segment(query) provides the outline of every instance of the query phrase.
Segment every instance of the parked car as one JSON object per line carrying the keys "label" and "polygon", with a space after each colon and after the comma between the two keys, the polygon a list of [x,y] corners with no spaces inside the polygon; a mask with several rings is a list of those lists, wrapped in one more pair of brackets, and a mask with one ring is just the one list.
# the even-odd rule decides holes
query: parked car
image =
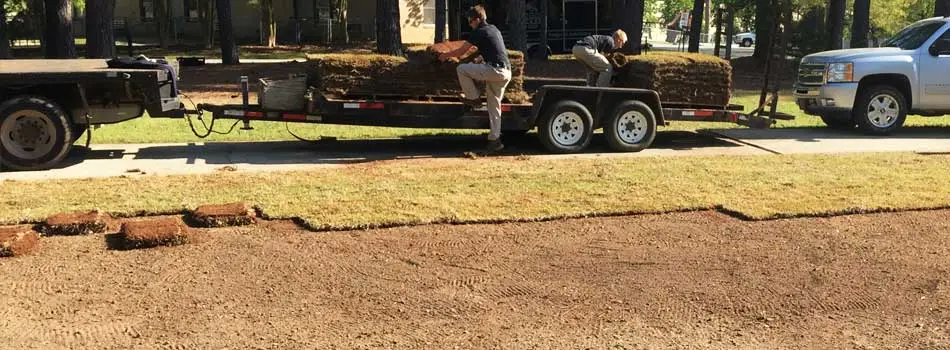
{"label": "parked car", "polygon": [[798,107],[808,114],[819,116],[829,127],[849,129],[859,128],[869,134],[884,135],[900,128],[908,115],[935,116],[950,114],[950,64],[950,18],[936,17],[919,21],[905,28],[876,48],[852,49],[827,51],[805,56],[800,63],[794,94]]}
{"label": "parked car", "polygon": [[742,47],[750,47],[755,44],[756,37],[755,33],[748,32],[746,33],[741,33],[734,36],[733,42],[738,43]]}

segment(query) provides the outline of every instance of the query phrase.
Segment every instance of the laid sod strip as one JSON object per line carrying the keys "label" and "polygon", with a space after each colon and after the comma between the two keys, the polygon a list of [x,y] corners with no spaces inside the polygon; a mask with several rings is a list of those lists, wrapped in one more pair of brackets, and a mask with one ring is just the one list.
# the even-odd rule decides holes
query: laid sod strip
{"label": "laid sod strip", "polygon": [[13,257],[27,254],[35,249],[39,243],[39,239],[38,235],[26,226],[14,226],[10,227],[0,227],[0,257]]}
{"label": "laid sod strip", "polygon": [[122,224],[119,234],[122,239],[126,249],[134,249],[149,248],[161,246],[170,246],[181,245],[187,243],[187,233],[186,228],[177,218],[160,218],[129,222]]}
{"label": "laid sod strip", "polygon": [[99,211],[90,211],[86,212],[60,213],[48,217],[41,226],[42,233],[46,235],[77,235],[103,233],[107,227],[107,221],[108,217]]}
{"label": "laid sod strip", "polygon": [[243,226],[255,223],[255,214],[246,203],[229,203],[231,204],[208,205],[204,205],[197,208],[194,212],[187,216],[187,220],[195,226],[208,228],[215,227]]}
{"label": "laid sod strip", "polygon": [[851,155],[742,156],[548,160],[526,159],[432,160],[385,162],[303,172],[265,173],[221,173],[204,175],[21,182],[8,181],[0,183],[0,222],[37,221],[50,213],[97,207],[112,213],[190,211],[202,204],[244,202],[260,206],[269,217],[300,218],[313,228],[364,227],[414,223],[533,219],[592,214],[669,211],[717,206],[754,218],[889,208],[924,208],[950,205],[950,180],[945,171],[950,165],[950,157],[907,154],[863,154]]}

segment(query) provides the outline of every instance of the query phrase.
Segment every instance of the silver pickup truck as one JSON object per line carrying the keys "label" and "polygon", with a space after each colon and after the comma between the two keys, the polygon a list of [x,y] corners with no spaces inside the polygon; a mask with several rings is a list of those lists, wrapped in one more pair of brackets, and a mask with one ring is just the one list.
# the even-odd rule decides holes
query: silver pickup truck
{"label": "silver pickup truck", "polygon": [[819,116],[829,127],[845,129],[857,128],[869,134],[886,135],[900,128],[909,114],[927,116],[941,116],[950,113],[950,18],[937,17],[919,21],[905,28],[876,48],[838,50],[822,52],[806,56],[800,64],[797,81],[794,88],[794,97],[799,107],[807,114]]}

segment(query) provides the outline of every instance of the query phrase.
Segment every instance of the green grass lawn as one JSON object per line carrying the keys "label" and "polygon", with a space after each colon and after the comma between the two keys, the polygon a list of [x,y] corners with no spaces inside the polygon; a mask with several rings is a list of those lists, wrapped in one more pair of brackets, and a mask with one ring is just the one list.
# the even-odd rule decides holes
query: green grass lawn
{"label": "green grass lawn", "polygon": [[[407,136],[424,136],[444,134],[482,134],[485,130],[421,129],[302,124],[289,124],[277,122],[251,122],[255,130],[247,131],[240,130],[240,124],[231,135],[213,134],[203,141],[209,142],[220,141],[263,141],[296,140],[287,131],[288,126],[295,134],[308,139],[316,139],[322,136],[349,139],[382,138],[393,138]],[[192,134],[185,120],[169,119],[153,119],[146,117],[113,125],[106,125],[94,131],[93,144],[133,143],[197,142],[202,140]],[[792,127],[824,127],[822,121],[817,117],[805,115],[795,104],[790,95],[786,94],[780,97],[779,111],[794,115],[797,119],[790,121],[778,121],[775,127],[783,128]],[[689,131],[705,129],[742,128],[743,126],[728,123],[678,122],[673,121],[669,126],[659,128],[660,132],[667,130],[682,130]],[[912,117],[907,118],[906,126],[950,126],[950,118],[938,117]],[[758,103],[758,93],[754,91],[738,91],[731,102],[745,106],[747,112],[753,110]],[[234,122],[223,120],[215,124],[215,130],[226,131]]]}
{"label": "green grass lawn", "polygon": [[95,209],[126,214],[141,212],[181,212],[202,204],[241,201],[260,206],[269,216],[289,218],[298,216],[316,228],[347,228],[399,224],[554,218],[722,207],[756,218],[883,209],[942,207],[950,204],[950,176],[946,176],[950,156],[892,154],[669,157],[552,160],[527,158],[501,158],[414,160],[395,162],[377,162],[303,172],[227,173],[181,176],[151,176],[42,181],[0,181],[0,222],[35,221],[57,212]]}

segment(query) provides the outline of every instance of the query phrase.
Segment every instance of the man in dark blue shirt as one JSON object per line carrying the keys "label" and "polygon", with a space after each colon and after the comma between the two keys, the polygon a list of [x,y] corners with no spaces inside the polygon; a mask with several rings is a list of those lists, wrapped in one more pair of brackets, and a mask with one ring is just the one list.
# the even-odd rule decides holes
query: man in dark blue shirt
{"label": "man in dark blue shirt", "polygon": [[501,130],[501,103],[505,90],[511,79],[511,65],[506,51],[501,33],[494,25],[488,24],[484,8],[480,6],[474,6],[466,12],[469,24],[473,29],[464,45],[457,50],[440,55],[440,60],[456,59],[469,52],[474,45],[485,62],[481,64],[460,64],[457,69],[458,78],[465,96],[464,103],[469,106],[481,106],[480,97],[481,93],[475,84],[475,80],[484,81],[486,86],[486,93],[491,132],[488,137],[487,151],[492,153],[500,151],[504,147],[500,140]]}
{"label": "man in dark blue shirt", "polygon": [[613,67],[604,54],[613,52],[623,47],[627,41],[627,35],[621,30],[616,30],[612,36],[600,35],[591,35],[577,41],[572,50],[574,57],[589,68],[589,72],[587,78],[588,86],[609,87],[613,72]]}

